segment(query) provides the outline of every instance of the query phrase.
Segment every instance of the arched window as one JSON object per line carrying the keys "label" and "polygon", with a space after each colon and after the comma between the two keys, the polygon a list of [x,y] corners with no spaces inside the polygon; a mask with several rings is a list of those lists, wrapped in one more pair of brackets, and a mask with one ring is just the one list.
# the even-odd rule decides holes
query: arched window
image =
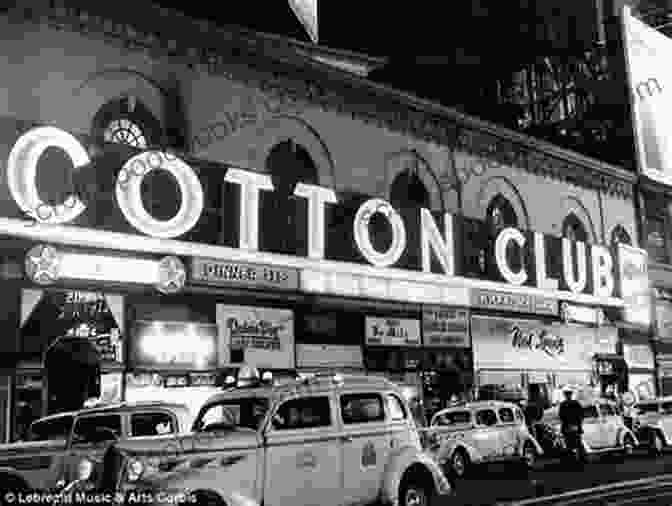
{"label": "arched window", "polygon": [[397,209],[422,207],[430,210],[430,199],[429,192],[420,178],[415,172],[408,170],[404,170],[395,177],[391,186],[390,195],[391,204]]}
{"label": "arched window", "polygon": [[279,143],[271,149],[266,160],[266,170],[271,176],[275,188],[274,192],[281,194],[287,197],[291,196],[297,183],[302,182],[312,184],[318,184],[317,169],[315,164],[307,150],[303,147],[290,139]]}
{"label": "arched window", "polygon": [[96,114],[93,121],[93,130],[94,138],[99,142],[112,142],[124,144],[140,149],[144,149],[151,145],[159,144],[161,140],[161,128],[160,123],[152,114],[146,106],[132,97],[125,97],[106,103]]}
{"label": "arched window", "polygon": [[632,245],[632,241],[630,236],[622,225],[617,225],[613,230],[611,236],[611,243],[612,247],[616,247],[619,244]]}
{"label": "arched window", "polygon": [[510,202],[505,197],[499,194],[493,198],[488,206],[486,214],[486,220],[491,231],[496,232],[506,227],[518,227],[518,219],[514,209]]}
{"label": "arched window", "polygon": [[281,253],[294,254],[305,253],[306,247],[306,227],[307,205],[305,199],[295,197],[293,193],[297,183],[318,184],[318,173],[316,165],[307,150],[290,139],[279,143],[271,149],[266,160],[266,172],[270,174],[274,187],[274,192],[262,192],[262,215],[269,224],[261,236],[259,244],[261,250]]}
{"label": "arched window", "polygon": [[562,229],[562,236],[569,239],[572,241],[588,242],[588,235],[582,222],[577,217],[574,213],[570,213],[563,222]]}
{"label": "arched window", "polygon": [[[494,241],[499,231],[507,227],[518,227],[518,218],[512,205],[503,195],[497,194],[490,202],[486,211],[486,220],[487,232],[490,236],[490,241],[488,247],[479,251],[478,261],[479,263],[478,268],[481,273],[488,273],[492,274],[496,272],[496,268],[494,265]],[[521,268],[523,259],[521,249],[512,243],[507,246],[506,255],[510,264],[515,272]],[[490,263],[488,266],[488,259],[490,259]]]}

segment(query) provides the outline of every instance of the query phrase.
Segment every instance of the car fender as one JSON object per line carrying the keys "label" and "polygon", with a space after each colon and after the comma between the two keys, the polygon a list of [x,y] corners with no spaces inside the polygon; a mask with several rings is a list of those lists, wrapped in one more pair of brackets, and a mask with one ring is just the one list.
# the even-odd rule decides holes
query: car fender
{"label": "car fender", "polygon": [[531,443],[534,447],[538,456],[543,455],[544,452],[543,449],[534,436],[533,437],[531,434],[520,438],[518,449],[518,454],[521,455],[523,454],[523,450],[526,443]]}
{"label": "car fender", "polygon": [[665,430],[663,430],[665,429],[661,427],[659,428],[652,429],[657,432],[661,435],[661,436],[666,446],[672,444],[672,440]]}
{"label": "car fender", "polygon": [[414,466],[418,466],[424,468],[431,474],[435,492],[439,495],[445,495],[451,493],[451,487],[436,461],[432,459],[429,455],[413,446],[405,446],[390,454],[389,459],[385,467],[380,494],[383,502],[397,505],[398,494],[400,485],[405,472],[409,470]]}
{"label": "car fender", "polygon": [[443,465],[449,462],[453,455],[458,450],[462,450],[466,452],[471,463],[477,463],[483,461],[484,457],[478,449],[462,440],[449,440],[438,450],[437,454],[440,465]]}
{"label": "car fender", "polygon": [[639,429],[636,434],[639,441],[648,441],[652,436],[652,434],[658,434],[662,439],[665,445],[667,446],[671,444],[672,440],[665,430],[662,426],[657,425],[655,426],[644,426]]}
{"label": "car fender", "polygon": [[632,431],[626,427],[621,427],[618,432],[617,438],[618,444],[619,446],[623,446],[624,440],[624,438],[628,435],[632,437],[635,446],[639,446],[639,442],[638,439]]}

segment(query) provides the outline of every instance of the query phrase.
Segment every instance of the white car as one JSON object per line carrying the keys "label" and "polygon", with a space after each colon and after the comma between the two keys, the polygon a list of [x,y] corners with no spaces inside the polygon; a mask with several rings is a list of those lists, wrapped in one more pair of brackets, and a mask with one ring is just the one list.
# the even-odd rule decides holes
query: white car
{"label": "white car", "polygon": [[639,440],[651,450],[656,455],[662,453],[663,449],[672,445],[672,396],[643,401],[634,406],[635,416],[634,423],[636,432]]}
{"label": "white car", "polygon": [[[613,402],[602,399],[591,401],[579,401],[583,408],[584,419],[583,424],[583,442],[586,455],[619,451],[626,455],[631,455],[639,443],[634,433],[626,426],[622,417],[617,411]],[[558,413],[559,407],[553,407],[544,412],[542,422],[550,426],[559,433],[561,425]]]}
{"label": "white car", "polygon": [[426,506],[434,497],[450,495],[450,484],[435,461],[423,451],[415,422],[401,391],[396,385],[384,379],[368,376],[330,375],[277,385],[253,385],[225,390],[209,399],[201,409],[190,434],[177,437],[173,435],[118,441],[107,454],[101,484],[103,490],[125,494],[128,506],[136,502],[135,494],[149,491],[157,504],[169,506],[166,492],[190,490],[197,506],[240,504],[240,498],[247,498],[259,504],[278,506],[340,506],[344,504],[390,504],[396,506]]}
{"label": "white car", "polygon": [[467,474],[471,465],[508,461],[515,461],[525,464],[528,469],[533,466],[537,458],[544,451],[529,431],[525,423],[523,414],[517,405],[500,401],[477,401],[439,410],[432,418],[429,430],[430,450],[441,465],[445,473],[460,478]]}

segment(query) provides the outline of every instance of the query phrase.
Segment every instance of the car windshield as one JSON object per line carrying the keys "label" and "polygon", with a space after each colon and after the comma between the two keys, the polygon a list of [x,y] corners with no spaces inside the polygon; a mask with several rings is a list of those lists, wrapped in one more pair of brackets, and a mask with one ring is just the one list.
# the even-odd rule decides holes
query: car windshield
{"label": "car windshield", "polygon": [[269,399],[261,397],[247,397],[249,398],[228,399],[208,404],[202,408],[194,423],[193,430],[200,431],[230,430],[237,428],[246,428],[255,430],[259,430],[269,408]]}

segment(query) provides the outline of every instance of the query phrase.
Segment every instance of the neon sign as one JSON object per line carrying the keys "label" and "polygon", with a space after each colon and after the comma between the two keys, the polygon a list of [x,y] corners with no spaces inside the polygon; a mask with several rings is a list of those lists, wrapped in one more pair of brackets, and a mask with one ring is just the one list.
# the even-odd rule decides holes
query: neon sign
{"label": "neon sign", "polygon": [[[158,151],[147,151],[127,159],[117,176],[115,197],[123,216],[137,231],[152,237],[168,239],[187,234],[199,221],[204,209],[204,196],[201,181],[192,167],[175,155]],[[576,293],[590,292],[599,297],[610,297],[615,290],[614,261],[609,250],[601,246],[574,243],[562,238],[560,257],[563,271],[553,279],[546,261],[546,236],[538,233],[530,236],[514,228],[505,228],[499,232],[494,244],[494,261],[499,275],[505,282],[515,285],[530,285],[549,290],[561,289]],[[77,169],[90,162],[86,149],[72,135],[53,127],[40,127],[29,131],[20,137],[11,151],[7,164],[9,189],[18,207],[37,222],[52,224],[68,224],[86,211],[86,205],[75,195],[70,195],[60,204],[51,207],[40,198],[36,184],[37,162],[47,148],[56,147],[66,152]],[[356,211],[351,227],[357,250],[367,263],[383,268],[396,265],[408,249],[406,225],[399,212],[388,201],[372,198],[362,203]],[[223,176],[224,181],[239,186],[240,192],[238,248],[256,252],[259,246],[260,192],[272,192],[274,188],[270,175],[229,167]],[[449,213],[443,214],[443,230],[439,230],[434,215],[427,209],[419,209],[421,268],[423,272],[431,272],[432,258],[436,259],[445,276],[453,276],[456,272],[456,253],[454,245],[454,217]],[[327,204],[338,204],[334,190],[311,184],[297,183],[293,195],[307,200],[307,257],[321,261],[325,257],[325,214]],[[176,214],[168,220],[158,220],[145,209],[141,196],[141,182],[151,171],[164,170],[176,178],[181,196],[181,204]],[[377,251],[371,239],[371,222],[374,214],[386,221],[393,235],[385,251]],[[512,243],[521,251],[529,250],[534,264],[515,269],[510,265],[506,253]]]}
{"label": "neon sign", "polygon": [[171,256],[164,257],[158,261],[154,260],[60,251],[52,246],[40,244],[28,251],[25,261],[25,268],[28,278],[40,285],[50,285],[62,279],[111,281],[154,285],[162,293],[177,293],[183,288],[186,278],[186,269],[179,258]]}

